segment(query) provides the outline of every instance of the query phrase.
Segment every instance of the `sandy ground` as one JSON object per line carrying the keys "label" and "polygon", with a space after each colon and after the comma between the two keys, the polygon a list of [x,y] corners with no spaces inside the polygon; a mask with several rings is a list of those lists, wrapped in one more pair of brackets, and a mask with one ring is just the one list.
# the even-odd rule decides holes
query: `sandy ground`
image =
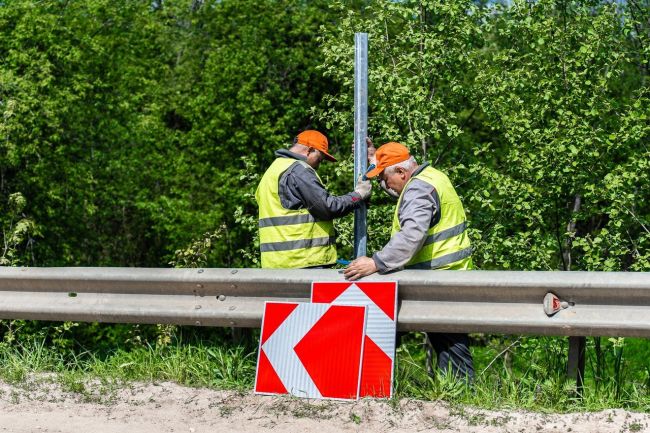
{"label": "sandy ground", "polygon": [[66,432],[123,433],[157,432],[218,433],[276,432],[280,431],[329,433],[338,432],[482,432],[572,432],[576,433],[615,432],[650,432],[650,415],[616,410],[590,413],[555,415],[508,411],[495,412],[475,409],[451,407],[444,403],[403,400],[398,403],[374,400],[363,400],[356,402],[311,401],[287,397],[256,396],[251,393],[241,394],[235,392],[188,388],[171,383],[133,384],[118,388],[93,384],[80,387],[75,393],[64,392],[58,384],[46,377],[33,378],[16,387],[0,382],[0,432]]}

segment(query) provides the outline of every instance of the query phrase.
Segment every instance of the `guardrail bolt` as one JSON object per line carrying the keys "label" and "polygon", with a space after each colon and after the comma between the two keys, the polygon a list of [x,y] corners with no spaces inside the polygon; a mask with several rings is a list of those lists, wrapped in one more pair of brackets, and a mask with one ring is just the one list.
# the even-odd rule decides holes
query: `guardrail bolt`
{"label": "guardrail bolt", "polygon": [[196,305],[195,308],[197,310],[201,309],[202,308],[201,305]]}
{"label": "guardrail bolt", "polygon": [[197,273],[198,272],[199,273],[203,273],[204,271],[204,269],[198,269]]}
{"label": "guardrail bolt", "polygon": [[237,269],[233,269],[232,271],[231,269],[231,274],[235,274],[239,271]]}
{"label": "guardrail bolt", "polygon": [[195,325],[198,326],[202,325],[201,324],[201,322],[197,320],[196,322],[195,320]]}
{"label": "guardrail bolt", "polygon": [[196,284],[196,287],[199,288],[203,288],[203,285],[201,284]]}
{"label": "guardrail bolt", "polygon": [[236,309],[236,306],[233,305],[229,307],[229,310],[232,311]]}
{"label": "guardrail bolt", "polygon": [[217,299],[220,301],[225,301],[226,297],[225,295],[220,295],[216,297],[218,298]]}

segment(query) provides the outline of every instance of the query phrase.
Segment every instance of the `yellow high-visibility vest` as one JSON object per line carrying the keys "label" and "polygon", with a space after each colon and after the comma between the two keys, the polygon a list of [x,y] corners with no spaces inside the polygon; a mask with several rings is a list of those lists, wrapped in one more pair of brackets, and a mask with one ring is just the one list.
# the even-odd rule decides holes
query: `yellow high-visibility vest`
{"label": "yellow high-visibility vest", "polygon": [[306,209],[292,210],[283,207],[279,195],[279,183],[281,175],[292,165],[297,162],[312,170],[306,162],[288,158],[280,157],[275,160],[264,174],[257,188],[255,195],[259,208],[259,225],[261,260],[262,268],[298,268],[334,264],[336,260],[335,234],[333,221],[317,221]]}
{"label": "yellow high-visibility vest", "polygon": [[405,268],[416,269],[473,269],[471,257],[472,250],[466,228],[466,218],[463,206],[452,184],[445,174],[431,167],[425,167],[421,172],[409,180],[402,191],[395,210],[393,221],[392,235],[401,229],[399,218],[399,209],[404,193],[413,179],[419,179],[433,186],[437,192],[440,202],[440,221],[428,230],[426,239],[422,247],[407,264]]}

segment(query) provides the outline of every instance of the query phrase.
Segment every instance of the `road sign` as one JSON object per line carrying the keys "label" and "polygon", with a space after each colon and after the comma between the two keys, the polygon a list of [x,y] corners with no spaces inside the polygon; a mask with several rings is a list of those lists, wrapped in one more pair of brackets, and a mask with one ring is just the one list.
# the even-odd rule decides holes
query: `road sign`
{"label": "road sign", "polygon": [[361,356],[363,352],[366,306],[358,306],[297,303],[266,302],[263,319],[255,385],[255,392],[259,394],[291,394],[296,396],[313,398],[358,399],[361,373]]}
{"label": "road sign", "polygon": [[313,282],[311,301],[315,303],[325,303],[341,305],[366,305],[368,309],[367,316],[361,378],[360,397],[391,397],[395,354],[397,306],[397,282]]}

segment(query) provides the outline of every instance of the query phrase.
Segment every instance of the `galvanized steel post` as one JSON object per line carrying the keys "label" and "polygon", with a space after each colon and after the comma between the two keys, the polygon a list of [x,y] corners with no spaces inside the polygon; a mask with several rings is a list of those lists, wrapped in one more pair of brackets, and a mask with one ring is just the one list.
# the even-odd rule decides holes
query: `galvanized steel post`
{"label": "galvanized steel post", "polygon": [[[368,88],[368,33],[355,33],[355,57],[354,80],[355,84],[354,93],[355,114],[354,121],[354,180],[355,184],[360,176],[364,175],[367,169],[367,147],[366,142],[367,132]],[[366,255],[367,239],[367,209],[365,203],[354,212],[354,258]]]}
{"label": "galvanized steel post", "polygon": [[570,336],[569,339],[568,362],[567,367],[567,376],[571,379],[576,380],[576,390],[578,395],[582,395],[584,385],[585,363],[586,337],[578,336]]}

